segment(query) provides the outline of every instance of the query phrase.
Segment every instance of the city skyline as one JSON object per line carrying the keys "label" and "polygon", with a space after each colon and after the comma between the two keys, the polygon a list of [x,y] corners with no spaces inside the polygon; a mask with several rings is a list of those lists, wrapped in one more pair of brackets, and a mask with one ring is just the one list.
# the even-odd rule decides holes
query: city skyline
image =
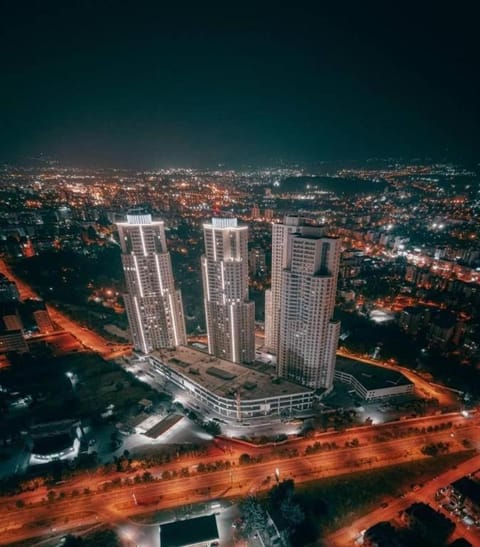
{"label": "city skyline", "polygon": [[[457,497],[480,487],[478,471],[480,279],[478,170],[448,163],[397,163],[335,164],[308,169],[292,166],[257,169],[168,169],[152,171],[70,168],[49,162],[25,167],[2,166],[0,242],[0,401],[2,405],[1,515],[4,542],[18,543],[36,537],[55,542],[85,526],[106,525],[113,545],[127,541],[156,547],[163,526],[133,524],[133,516],[151,512],[165,516],[186,506],[220,525],[210,537],[224,545],[273,541],[273,525],[267,529],[248,511],[251,503],[259,519],[270,510],[267,499],[286,488],[289,515],[305,515],[291,524],[291,544],[302,546],[318,541],[341,547],[384,533],[393,540],[413,537],[418,518],[444,523],[432,531],[434,544],[445,547],[458,538],[478,543],[478,509]],[[254,335],[253,361],[241,363],[240,343],[242,332]],[[278,325],[277,362],[266,342],[274,319]],[[107,543],[94,530],[84,538],[85,545]],[[186,344],[180,344],[179,322],[183,303]],[[313,505],[296,485],[304,482],[315,497]],[[200,539],[187,518],[178,525]],[[339,516],[348,514],[347,526],[337,530]],[[450,516],[460,509],[464,517],[449,525]],[[267,290],[276,295],[275,314]],[[325,503],[328,513],[312,513]],[[242,501],[231,506],[230,495]]]}
{"label": "city skyline", "polygon": [[4,3],[0,19],[0,544],[76,547],[310,547],[317,544],[332,547],[472,547],[480,545],[480,75],[478,68],[478,19],[474,3],[364,2],[167,3],[149,0],[32,0]]}

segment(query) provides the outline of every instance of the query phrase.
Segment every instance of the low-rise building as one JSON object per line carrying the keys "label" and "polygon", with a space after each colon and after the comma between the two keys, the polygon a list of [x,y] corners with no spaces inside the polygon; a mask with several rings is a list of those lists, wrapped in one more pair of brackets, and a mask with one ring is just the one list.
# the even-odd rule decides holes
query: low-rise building
{"label": "low-rise building", "polygon": [[190,519],[177,521],[160,525],[160,547],[209,547],[220,539],[215,514]]}
{"label": "low-rise building", "polygon": [[[148,358],[153,371],[183,390],[186,396],[198,401],[216,413],[232,421],[242,421],[247,418],[255,418],[270,415],[289,415],[312,408],[315,391],[283,379],[278,378],[272,373],[262,372],[253,366],[249,367],[211,356],[193,348],[181,346],[173,350],[161,350],[151,353]],[[269,369],[264,364],[263,368]]]}
{"label": "low-rise building", "polygon": [[471,512],[480,513],[480,484],[476,481],[468,477],[462,477],[451,484],[451,498],[467,507]]}
{"label": "low-rise building", "polygon": [[433,545],[443,545],[451,535],[455,528],[455,523],[439,512],[434,510],[430,505],[424,503],[418,502],[409,506],[402,514],[403,519],[411,529],[425,541]]}
{"label": "low-rise building", "polygon": [[15,283],[0,273],[0,303],[4,303],[17,302],[19,299],[19,293]]}
{"label": "low-rise building", "polygon": [[0,353],[4,353],[12,351],[14,352],[25,353],[29,351],[29,349],[24,337],[22,330],[0,330]]}
{"label": "low-rise building", "polygon": [[81,435],[80,422],[73,420],[61,420],[59,421],[49,422],[35,425],[31,427],[29,432],[30,460],[31,465],[45,464],[57,460],[65,460],[77,458],[80,447],[80,439]]}
{"label": "low-rise building", "polygon": [[367,401],[386,399],[411,394],[414,392],[414,384],[400,372],[378,366],[367,364],[355,360],[337,356],[335,372],[335,380],[350,385],[358,396]]}
{"label": "low-rise building", "polygon": [[401,538],[396,528],[388,521],[382,521],[372,526],[364,532],[363,543],[364,547],[408,547],[407,543]]}

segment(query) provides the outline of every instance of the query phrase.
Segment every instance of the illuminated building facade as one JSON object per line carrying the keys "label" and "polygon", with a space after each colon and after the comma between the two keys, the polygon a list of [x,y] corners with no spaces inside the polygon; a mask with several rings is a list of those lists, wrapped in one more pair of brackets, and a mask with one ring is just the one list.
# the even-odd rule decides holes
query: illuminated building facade
{"label": "illuminated building facade", "polygon": [[198,350],[188,347],[179,347],[174,350],[161,350],[151,353],[148,357],[151,373],[159,375],[165,380],[181,389],[180,399],[186,406],[199,404],[220,415],[229,423],[243,422],[247,419],[269,416],[286,416],[311,409],[316,390],[283,380],[279,383],[270,373],[261,372],[252,367],[248,367],[218,358],[212,357]]}
{"label": "illuminated building facade", "polygon": [[312,226],[307,223],[307,219],[297,216],[290,215],[284,217],[283,223],[276,223],[272,224],[272,250],[271,273],[271,289],[267,290],[265,296],[265,346],[274,353],[278,355],[278,346],[280,323],[280,315],[282,284],[282,272],[287,266],[289,258],[289,236],[294,233],[304,233],[323,234],[322,228],[316,226]]}
{"label": "illuminated building facade", "polygon": [[[279,299],[277,345],[277,372],[279,376],[312,388],[330,390],[333,384],[336,352],[340,330],[340,323],[333,320],[339,264],[340,243],[338,239],[324,236],[322,227],[298,225],[298,231],[288,229],[283,236],[282,270],[278,282]],[[272,299],[271,308],[275,304]]]}
{"label": "illuminated building facade", "polygon": [[122,261],[127,289],[124,299],[133,343],[136,350],[146,353],[163,348],[172,348],[186,343],[186,336],[181,293],[175,288],[170,255],[167,250],[164,226],[163,221],[154,221],[150,214],[134,211],[127,216],[126,222],[117,223],[122,253]]}
{"label": "illuminated building facade", "polygon": [[249,363],[254,361],[255,355],[254,335],[255,323],[254,303],[248,300],[248,226],[239,226],[236,218],[213,218],[211,223],[204,224],[205,253],[201,260],[205,310],[207,326],[209,354],[238,363]]}

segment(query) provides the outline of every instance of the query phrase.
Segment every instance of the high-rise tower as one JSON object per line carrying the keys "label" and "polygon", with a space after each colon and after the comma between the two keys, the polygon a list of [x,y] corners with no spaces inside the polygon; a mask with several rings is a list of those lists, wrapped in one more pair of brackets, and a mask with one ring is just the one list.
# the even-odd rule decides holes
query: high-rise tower
{"label": "high-rise tower", "polygon": [[274,224],[272,230],[272,289],[266,296],[266,345],[277,354],[277,372],[280,376],[313,388],[332,388],[340,324],[333,319],[339,265],[340,243],[336,238],[325,237],[323,227],[309,225],[304,219],[297,217],[285,217],[283,224]]}
{"label": "high-rise tower", "polygon": [[150,214],[133,211],[127,215],[127,221],[117,223],[122,253],[122,261],[127,289],[124,299],[133,342],[135,349],[148,353],[159,348],[172,348],[186,343],[185,325],[180,291],[175,289],[170,256],[167,248],[163,221],[154,221]]}
{"label": "high-rise tower", "polygon": [[236,218],[213,218],[211,222],[204,225],[205,254],[201,258],[205,309],[207,328],[209,353],[237,363],[251,363],[255,357],[255,341],[254,337],[255,323],[254,303],[248,300],[248,226],[239,226]]}
{"label": "high-rise tower", "polygon": [[323,232],[321,228],[317,226],[312,226],[308,224],[306,219],[298,216],[285,216],[283,223],[276,223],[272,224],[272,250],[271,273],[271,289],[267,290],[265,296],[265,346],[274,353],[278,355],[278,346],[280,322],[281,289],[282,283],[282,272],[287,266],[290,252],[289,247],[289,236],[293,233],[305,233],[322,234]]}

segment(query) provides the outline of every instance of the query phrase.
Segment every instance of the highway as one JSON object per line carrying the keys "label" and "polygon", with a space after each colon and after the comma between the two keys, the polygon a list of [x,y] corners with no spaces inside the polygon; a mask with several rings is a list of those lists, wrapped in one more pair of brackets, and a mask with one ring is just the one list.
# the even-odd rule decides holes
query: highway
{"label": "highway", "polygon": [[[306,447],[316,442],[327,443],[336,443],[338,447],[344,447],[345,443],[357,438],[361,448],[365,445],[377,446],[382,444],[375,442],[375,437],[393,429],[407,432],[411,428],[422,429],[449,422],[452,424],[452,428],[445,431],[460,437],[464,427],[479,423],[480,417],[474,414],[474,418],[465,418],[460,412],[447,414],[403,420],[401,422],[359,427],[348,429],[344,432],[333,431],[318,434],[310,439],[296,438],[284,443],[264,445],[252,445],[236,439],[218,438],[207,455],[199,457],[186,457],[178,462],[178,468],[195,465],[199,463],[212,463],[222,459],[237,462],[241,454],[247,453],[254,456],[270,456],[273,450],[296,449],[301,453],[305,451]],[[87,481],[84,475],[70,480],[63,490],[82,489],[86,487],[95,488],[100,484],[108,480],[112,480],[118,477],[126,477],[125,473],[111,473],[107,476],[102,473],[92,472]],[[47,488],[40,488],[32,492],[23,494],[22,499],[29,502],[38,502],[47,495]],[[148,469],[155,476],[159,476],[168,466],[163,465]],[[408,437],[401,437],[399,441],[408,442]],[[425,438],[425,433],[416,436]],[[2,506],[2,502],[0,497],[0,509]],[[63,489],[55,489],[59,492]]]}
{"label": "highway", "polygon": [[[478,435],[477,419],[465,420],[462,427],[458,424],[452,437],[452,429],[379,443],[373,443],[355,448],[344,448],[305,456],[302,452],[295,458],[274,460],[243,466],[235,465],[230,469],[144,484],[129,486],[106,492],[98,491],[71,497],[70,492],[75,487],[82,492],[84,487],[98,488],[99,477],[84,476],[79,480],[64,487],[63,491],[68,492],[68,496],[64,501],[45,502],[18,509],[15,504],[16,498],[28,501],[30,496],[19,496],[0,502],[0,543],[6,544],[30,538],[68,531],[84,525],[91,525],[101,521],[120,523],[132,516],[160,509],[171,508],[202,501],[223,498],[237,498],[272,486],[276,469],[280,470],[280,480],[291,477],[298,483],[363,470],[379,468],[397,463],[403,463],[425,458],[420,450],[427,442],[449,442],[453,453],[464,449],[460,441],[466,438],[476,442]],[[160,502],[147,505],[134,505],[133,493],[137,500],[156,500]],[[169,464],[161,468],[170,470],[185,466],[185,461],[175,465]],[[352,432],[338,435],[338,441],[352,437]],[[201,458],[189,461],[190,466],[205,460]],[[58,495],[63,488],[55,488]],[[112,478],[104,476],[103,482]],[[252,454],[253,450],[244,450]],[[154,474],[159,475],[160,469]]]}

